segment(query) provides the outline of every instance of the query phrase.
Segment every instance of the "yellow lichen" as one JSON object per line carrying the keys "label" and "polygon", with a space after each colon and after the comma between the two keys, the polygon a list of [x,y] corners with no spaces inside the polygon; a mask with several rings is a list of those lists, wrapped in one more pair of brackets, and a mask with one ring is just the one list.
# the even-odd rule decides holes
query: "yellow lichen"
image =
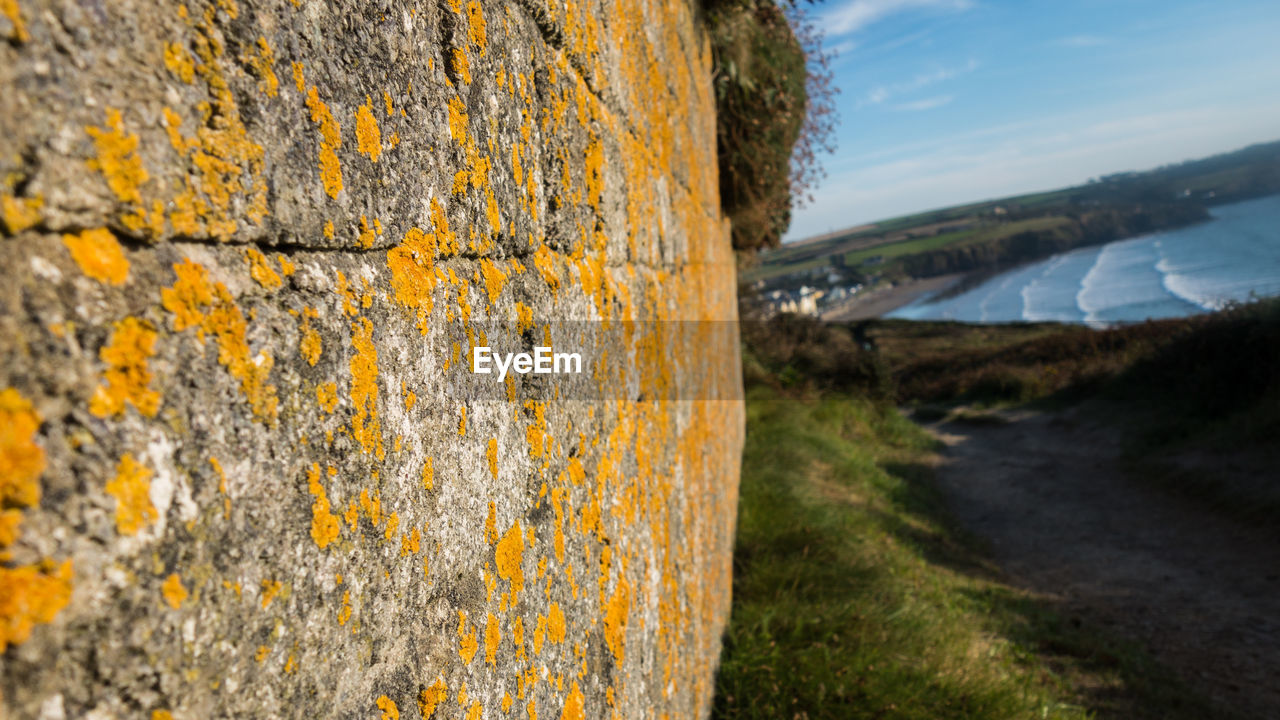
{"label": "yellow lichen", "polygon": [[496,665],[496,659],[501,637],[498,618],[490,611],[487,617],[485,633],[485,662],[491,665]]}
{"label": "yellow lichen", "polygon": [[208,282],[205,268],[185,257],[183,262],[172,266],[177,278],[172,288],[161,289],[162,306],[174,314],[173,327],[174,331],[181,331],[189,327],[199,326],[204,319],[203,308],[213,303],[213,294]]}
{"label": "yellow lichen", "polygon": [[488,298],[491,304],[495,303],[506,283],[508,279],[508,275],[504,273],[488,258],[484,258],[481,262],[481,273],[484,280]]}
{"label": "yellow lichen", "polygon": [[470,85],[472,81],[468,56],[464,48],[454,48],[450,56],[451,60],[451,67],[453,71],[465,84]]}
{"label": "yellow lichen", "polygon": [[118,532],[123,535],[135,535],[140,529],[158,520],[158,513],[150,499],[150,482],[153,472],[145,466],[138,463],[130,453],[126,453],[119,462],[115,477],[105,485],[105,491],[116,499],[117,503],[115,518]]}
{"label": "yellow lichen", "polygon": [[480,3],[476,0],[471,0],[467,5],[466,9],[468,20],[468,37],[472,46],[477,49],[481,56],[485,55],[487,46],[486,29],[486,24]]}
{"label": "yellow lichen", "polygon": [[384,455],[381,427],[377,408],[378,390],[377,350],[372,338],[373,326],[369,319],[363,317],[351,325],[353,353],[349,362],[349,368],[352,378],[350,395],[354,413],[352,419],[352,435],[360,444],[364,452],[374,454],[380,461]]}
{"label": "yellow lichen", "polygon": [[340,525],[339,518],[330,511],[330,504],[324,488],[320,483],[321,472],[318,463],[314,463],[308,474],[308,490],[315,498],[312,508],[313,514],[311,526],[311,537],[318,547],[323,549],[338,538],[340,534]]}
{"label": "yellow lichen", "polygon": [[366,103],[358,107],[356,113],[356,126],[357,148],[359,152],[366,155],[374,162],[378,161],[381,151],[381,138],[380,131],[372,110],[372,100],[366,95]]}
{"label": "yellow lichen", "polygon": [[84,230],[78,235],[64,234],[62,239],[73,259],[87,277],[112,285],[120,285],[127,281],[130,265],[119,243],[111,232],[104,228]]}
{"label": "yellow lichen", "polygon": [[418,701],[421,716],[423,720],[429,720],[434,714],[439,704],[445,700],[447,696],[447,687],[443,678],[437,678],[435,682],[427,688],[421,691]]}
{"label": "yellow lichen", "polygon": [[0,567],[0,653],[10,645],[21,644],[28,639],[34,626],[51,622],[70,600],[72,585],[72,568],[70,560],[56,566],[50,561],[46,560],[37,565],[30,565],[13,568]]}
{"label": "yellow lichen", "polygon": [[261,583],[262,593],[261,605],[264,610],[268,608],[272,601],[280,592],[284,585],[280,581],[268,578],[264,578]]}
{"label": "yellow lichen", "polygon": [[459,655],[465,665],[469,665],[476,654],[478,650],[478,643],[474,627],[469,628],[466,617],[466,613],[462,611],[458,611],[459,619],[459,624],[457,632],[459,639]]}
{"label": "yellow lichen", "polygon": [[148,360],[155,352],[156,332],[148,322],[132,317],[127,318],[114,324],[114,330],[109,343],[100,350],[99,356],[109,366],[103,375],[104,385],[99,385],[90,401],[89,411],[100,418],[122,414],[127,404],[131,405],[144,415],[150,417],[155,415],[159,407],[161,395],[148,387],[152,378],[148,368]]}
{"label": "yellow lichen", "polygon": [[181,45],[169,42],[165,44],[164,55],[164,64],[171,72],[183,82],[189,84],[194,81],[195,73],[195,63],[186,49]]}
{"label": "yellow lichen", "polygon": [[[21,15],[17,0],[0,0],[0,11],[10,22],[12,27],[8,38],[20,44],[28,41],[30,37]],[[3,645],[0,643],[0,650],[3,650]]]}
{"label": "yellow lichen", "polygon": [[429,490],[433,489],[434,483],[434,476],[433,459],[429,456],[425,461],[422,473],[422,481],[425,489]]}
{"label": "yellow lichen", "polygon": [[487,456],[489,469],[493,478],[497,480],[498,474],[498,450],[496,438],[491,438],[488,443]]}
{"label": "yellow lichen", "polygon": [[560,720],[584,720],[585,714],[585,698],[577,682],[573,681],[569,695],[566,699],[561,715]]}
{"label": "yellow lichen", "polygon": [[233,377],[239,380],[241,392],[249,402],[256,419],[268,423],[273,423],[277,414],[278,400],[274,386],[267,383],[273,364],[273,357],[263,351],[252,357],[247,341],[247,324],[240,308],[235,304],[234,299],[222,283],[217,283],[214,289],[215,302],[202,323],[203,331],[214,335],[219,345],[219,361]]}
{"label": "yellow lichen", "polygon": [[278,92],[279,82],[273,68],[275,60],[273,52],[265,38],[260,36],[257,41],[257,53],[248,55],[245,59],[258,77],[260,90],[269,97],[275,97]]}
{"label": "yellow lichen", "polygon": [[44,450],[35,443],[35,437],[41,423],[41,417],[33,408],[32,404],[13,388],[7,388],[0,392],[0,506],[11,507],[30,507],[38,504],[41,496],[40,477],[46,466]]}
{"label": "yellow lichen", "polygon": [[264,288],[269,290],[281,287],[283,283],[282,279],[271,266],[270,262],[264,254],[255,248],[249,246],[245,251],[245,259],[250,265],[250,276]]}
{"label": "yellow lichen", "polygon": [[180,576],[176,573],[172,573],[167,578],[163,584],[161,590],[164,601],[173,609],[179,609],[188,596],[188,592],[182,583]]}
{"label": "yellow lichen", "polygon": [[495,551],[495,560],[499,577],[510,582],[510,598],[513,603],[523,587],[524,579],[522,565],[524,545],[524,536],[518,520],[503,536],[497,544]]}
{"label": "yellow lichen", "polygon": [[381,695],[376,701],[376,705],[382,712],[380,720],[399,720],[400,717],[397,705],[385,695]]}
{"label": "yellow lichen", "polygon": [[322,353],[322,341],[318,332],[310,324],[310,319],[315,311],[308,309],[303,313],[303,322],[300,332],[299,350],[311,366],[315,366]]}
{"label": "yellow lichen", "polygon": [[336,407],[338,402],[336,382],[329,382],[317,386],[316,390],[317,400],[321,408],[327,413],[332,413]]}
{"label": "yellow lichen", "polygon": [[342,605],[339,611],[338,620],[340,625],[344,625],[351,617],[353,610],[350,598],[350,591],[344,591]]}
{"label": "yellow lichen", "polygon": [[302,62],[292,62],[292,69],[293,77],[297,91],[301,94],[305,92],[304,69]]}
{"label": "yellow lichen", "polygon": [[312,121],[318,123],[321,137],[321,146],[319,152],[319,164],[322,182],[329,197],[336,198],[343,188],[342,172],[336,150],[342,146],[339,126],[328,107],[319,97],[317,88],[313,85],[307,95],[306,103]]}
{"label": "yellow lichen", "polygon": [[617,663],[621,666],[624,659],[626,626],[630,607],[630,586],[622,579],[614,592],[607,605],[605,616],[605,627],[604,634],[606,642]]}
{"label": "yellow lichen", "polygon": [[104,176],[110,189],[120,201],[140,205],[142,201],[139,187],[150,178],[136,152],[138,141],[137,135],[124,133],[121,111],[107,107],[107,127],[87,126],[86,131],[94,140],[97,156],[87,162],[91,170],[100,171]]}
{"label": "yellow lichen", "polygon": [[0,219],[4,224],[6,231],[11,234],[16,234],[32,227],[39,223],[41,219],[41,209],[43,205],[43,196],[38,194],[34,197],[28,198],[18,198],[5,194],[0,196]]}

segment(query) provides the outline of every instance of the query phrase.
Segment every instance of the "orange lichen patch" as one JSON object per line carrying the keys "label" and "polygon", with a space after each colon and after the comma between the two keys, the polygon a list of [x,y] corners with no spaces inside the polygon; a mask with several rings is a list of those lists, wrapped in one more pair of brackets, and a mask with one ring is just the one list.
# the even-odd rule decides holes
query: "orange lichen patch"
{"label": "orange lichen patch", "polygon": [[296,270],[296,266],[284,254],[277,254],[277,261],[279,262],[281,269],[281,274],[286,277],[293,275]]}
{"label": "orange lichen patch", "polygon": [[486,620],[485,639],[485,662],[491,665],[496,665],[496,658],[501,638],[498,618],[491,612],[489,612]]}
{"label": "orange lichen patch", "polygon": [[458,434],[465,437],[467,429],[467,414],[466,405],[460,407],[460,417],[458,427]]}
{"label": "orange lichen patch", "polygon": [[593,136],[587,148],[585,160],[585,176],[587,188],[588,200],[592,207],[598,209],[601,196],[603,192],[604,182],[603,168],[604,162],[603,146],[599,140]]}
{"label": "orange lichen patch", "polygon": [[504,288],[509,276],[501,271],[490,259],[484,258],[481,262],[481,274],[483,278],[488,298],[491,304],[495,303]]}
{"label": "orange lichen patch", "polygon": [[119,243],[111,232],[104,228],[84,230],[78,235],[64,234],[62,239],[73,259],[87,277],[113,285],[120,285],[127,281],[130,265]]}
{"label": "orange lichen patch", "polygon": [[396,703],[390,699],[385,694],[376,699],[376,705],[382,712],[380,720],[399,720],[400,716]]}
{"label": "orange lichen patch", "polygon": [[314,463],[308,474],[308,490],[315,498],[312,508],[313,514],[311,526],[311,537],[318,547],[322,549],[339,538],[341,528],[338,516],[332,513],[330,504],[325,489],[320,483],[321,471],[318,463]]}
{"label": "orange lichen patch", "polygon": [[422,473],[422,480],[425,490],[431,490],[434,486],[434,476],[433,459],[429,456],[425,461]]}
{"label": "orange lichen patch", "polygon": [[317,400],[321,408],[327,413],[332,413],[336,407],[338,402],[336,383],[331,382],[320,385],[318,385],[316,389]]}
{"label": "orange lichen patch", "polygon": [[21,510],[11,509],[0,511],[0,548],[8,547],[18,540],[21,534],[20,525],[23,518]]}
{"label": "orange lichen patch", "polygon": [[437,678],[435,682],[427,688],[421,691],[418,701],[421,716],[423,720],[429,720],[434,714],[439,704],[447,698],[447,687],[443,678]]}
{"label": "orange lichen patch", "polygon": [[176,573],[170,574],[162,585],[161,591],[164,601],[173,609],[179,609],[188,596],[188,592],[182,583],[180,576]]}
{"label": "orange lichen patch", "polygon": [[400,553],[402,557],[418,553],[421,546],[421,535],[418,528],[413,528],[410,532],[404,533],[401,538],[401,548]]}
{"label": "orange lichen patch", "polygon": [[136,152],[138,141],[137,135],[124,133],[121,111],[107,107],[107,127],[87,126],[86,131],[94,140],[97,156],[88,161],[89,168],[103,174],[110,189],[120,201],[140,205],[142,201],[139,187],[150,178]]}
{"label": "orange lichen patch", "polygon": [[41,423],[40,415],[33,409],[32,404],[13,388],[7,388],[0,392],[0,505],[10,507],[28,507],[38,505],[41,496],[40,477],[46,466],[44,450],[33,441]]}
{"label": "orange lichen patch", "polygon": [[389,540],[393,539],[399,527],[399,520],[398,513],[393,511],[387,518],[386,526],[384,530],[384,539]]}
{"label": "orange lichen patch", "polygon": [[486,29],[486,24],[480,3],[476,0],[471,0],[466,7],[468,22],[468,38],[472,47],[476,49],[481,56],[485,55],[487,46]]}
{"label": "orange lichen patch", "polygon": [[11,234],[17,234],[39,223],[41,219],[40,211],[43,206],[43,196],[38,194],[31,198],[18,198],[6,194],[0,196],[0,218],[3,222],[7,232]]}
{"label": "orange lichen patch", "polygon": [[269,656],[271,651],[269,646],[264,645],[260,645],[255,653],[255,657],[254,658],[256,662],[261,663]]}
{"label": "orange lichen patch", "polygon": [[[8,38],[20,44],[28,41],[30,37],[21,15],[17,0],[0,0],[0,14],[2,14],[10,21],[12,28]],[[4,649],[0,644],[0,650]]]}
{"label": "orange lichen patch", "polygon": [[342,172],[336,150],[342,146],[339,126],[328,107],[319,97],[317,88],[313,85],[307,95],[306,103],[312,121],[318,123],[321,137],[321,146],[319,152],[319,167],[324,188],[331,198],[336,198],[343,188]]}
{"label": "orange lichen patch", "polygon": [[393,99],[389,92],[384,90],[383,95],[384,102],[387,116],[393,116],[394,114]]}
{"label": "orange lichen patch", "polygon": [[118,532],[123,535],[135,535],[140,529],[158,520],[158,514],[150,499],[150,480],[153,474],[151,470],[135,461],[131,453],[126,453],[119,462],[115,477],[105,485],[105,491],[116,499],[117,503],[115,518]]}
{"label": "orange lichen patch", "polygon": [[268,578],[264,578],[261,583],[262,591],[261,606],[264,610],[267,609],[273,600],[280,592],[283,587],[282,582]]}
{"label": "orange lichen patch", "polygon": [[327,220],[323,228],[323,235],[326,239],[333,240],[335,237],[335,229],[333,224],[331,220]]}
{"label": "orange lichen patch", "polygon": [[344,591],[342,605],[338,614],[338,619],[340,626],[345,624],[351,617],[353,610],[350,597],[350,591]]}
{"label": "orange lichen patch", "polygon": [[450,54],[450,66],[454,73],[461,79],[464,84],[470,85],[472,81],[469,59],[465,48],[454,48]]}
{"label": "orange lichen patch", "polygon": [[542,244],[534,253],[534,264],[546,283],[553,291],[557,290],[560,284],[560,280],[555,265],[554,255],[551,250]]}
{"label": "orange lichen patch", "polygon": [[293,62],[291,66],[296,89],[300,94],[305,92],[304,68],[302,62]]}
{"label": "orange lichen patch", "polygon": [[631,598],[631,590],[629,585],[623,578],[619,583],[606,607],[604,636],[608,646],[618,664],[622,664],[624,659],[626,627],[629,615]]}
{"label": "orange lichen patch", "polygon": [[558,603],[553,602],[550,607],[547,618],[547,634],[548,640],[555,644],[564,642],[566,634],[566,621],[563,612]]}
{"label": "orange lichen patch", "polygon": [[368,516],[372,525],[377,526],[381,524],[382,520],[382,510],[380,498],[380,494],[376,493],[371,496],[367,489],[362,489],[359,496],[360,509]]}
{"label": "orange lichen patch", "polygon": [[322,353],[322,341],[318,331],[311,326],[310,319],[318,316],[318,312],[311,308],[304,308],[302,315],[303,321],[300,331],[299,349],[303,356],[308,362],[310,366],[315,366]]}
{"label": "orange lichen patch", "polygon": [[269,290],[278,288],[283,285],[283,281],[279,274],[273,269],[267,257],[256,248],[248,247],[245,251],[245,259],[250,265],[250,276],[264,288]]}
{"label": "orange lichen patch", "polygon": [[247,341],[247,324],[242,312],[229,292],[221,282],[214,287],[215,302],[202,324],[202,330],[215,336],[219,346],[219,361],[233,377],[239,380],[241,392],[249,402],[256,420],[273,424],[277,414],[278,400],[274,386],[267,383],[273,363],[273,357],[263,351],[252,357]]}
{"label": "orange lichen patch", "polygon": [[352,420],[352,435],[360,444],[364,452],[374,454],[380,461],[384,456],[380,422],[377,409],[378,389],[377,350],[372,340],[373,326],[368,319],[362,317],[352,325],[352,346],[355,351],[348,364],[352,379],[350,395],[354,413]]}
{"label": "orange lichen patch", "polygon": [[203,308],[213,303],[213,293],[208,283],[206,270],[200,265],[184,258],[183,262],[172,266],[178,278],[172,288],[161,289],[162,306],[174,314],[173,327],[174,331],[181,331],[189,327],[200,325],[203,320]]}
{"label": "orange lichen patch", "polygon": [[495,560],[499,577],[510,582],[510,599],[513,604],[523,587],[524,579],[522,566],[524,545],[524,536],[518,520],[503,536],[497,544],[495,551]]}
{"label": "orange lichen patch", "polygon": [[257,41],[257,52],[248,55],[244,59],[258,77],[260,90],[269,97],[274,97],[278,94],[279,81],[273,69],[275,60],[273,52],[265,38],[260,36]]}
{"label": "orange lichen patch", "polygon": [[148,369],[148,358],[154,355],[156,333],[150,324],[133,317],[115,323],[110,342],[100,350],[100,358],[109,366],[103,375],[106,385],[99,385],[90,401],[89,410],[98,417],[107,417],[122,414],[127,405],[133,405],[141,414],[151,417],[157,412],[161,397],[159,393],[148,388],[152,376]]}
{"label": "orange lichen patch", "polygon": [[474,627],[468,627],[466,612],[458,611],[459,619],[459,624],[457,632],[459,639],[459,655],[465,665],[469,665],[476,654],[478,650],[478,643]]}
{"label": "orange lichen patch", "polygon": [[487,453],[488,465],[493,478],[497,480],[498,474],[498,450],[496,438],[491,438],[488,443]]}
{"label": "orange lichen patch", "polygon": [[357,148],[359,152],[368,156],[373,162],[377,162],[381,153],[381,134],[372,110],[372,99],[366,95],[366,103],[358,107],[356,113],[356,126]]}
{"label": "orange lichen patch", "polygon": [[164,66],[183,82],[189,84],[194,81],[195,73],[195,64],[189,52],[182,46],[176,43],[166,43],[164,50]]}
{"label": "orange lichen patch", "polygon": [[561,715],[559,720],[584,720],[585,714],[585,698],[577,682],[573,681],[570,692],[565,701]]}
{"label": "orange lichen patch", "polygon": [[[360,219],[360,227],[361,231],[357,239],[357,245],[364,249],[368,249],[372,247],[376,239],[375,230],[369,226],[366,216],[362,215]],[[375,217],[375,223],[378,228],[377,234],[381,234],[381,227]]]}
{"label": "orange lichen patch", "polygon": [[152,711],[150,718],[153,720],[174,720],[172,713],[167,710],[160,709]]}
{"label": "orange lichen patch", "polygon": [[69,560],[56,566],[48,559],[37,565],[30,565],[13,568],[0,567],[0,653],[10,645],[21,644],[28,639],[34,626],[51,622],[70,600],[72,585],[72,566]]}

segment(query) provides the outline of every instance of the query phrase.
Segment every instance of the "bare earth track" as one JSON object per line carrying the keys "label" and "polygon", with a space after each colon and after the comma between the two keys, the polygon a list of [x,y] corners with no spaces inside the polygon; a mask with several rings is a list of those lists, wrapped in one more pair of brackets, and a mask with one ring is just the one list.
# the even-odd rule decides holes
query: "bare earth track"
{"label": "bare earth track", "polygon": [[1146,645],[1155,657],[1227,710],[1249,718],[1280,718],[1280,550],[1273,535],[1240,527],[1131,481],[1119,467],[1115,431],[1099,426],[1085,410],[1044,413],[1022,410],[1001,412],[993,423],[940,422],[928,428],[948,446],[937,475],[948,505],[963,527],[989,542],[994,557],[1015,584],[1058,600],[1064,607]]}

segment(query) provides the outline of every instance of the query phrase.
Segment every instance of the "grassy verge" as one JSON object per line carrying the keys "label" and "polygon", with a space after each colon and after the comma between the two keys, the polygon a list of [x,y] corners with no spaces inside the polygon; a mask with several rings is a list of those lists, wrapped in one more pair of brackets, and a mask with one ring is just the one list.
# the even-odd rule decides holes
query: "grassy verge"
{"label": "grassy verge", "polygon": [[1207,708],[1137,650],[1082,629],[1038,599],[1004,585],[980,554],[949,525],[929,484],[933,440],[886,404],[874,402],[862,390],[814,392],[795,385],[788,391],[764,381],[747,390],[748,432],[743,467],[735,560],[734,609],[718,676],[715,718],[1208,718]]}

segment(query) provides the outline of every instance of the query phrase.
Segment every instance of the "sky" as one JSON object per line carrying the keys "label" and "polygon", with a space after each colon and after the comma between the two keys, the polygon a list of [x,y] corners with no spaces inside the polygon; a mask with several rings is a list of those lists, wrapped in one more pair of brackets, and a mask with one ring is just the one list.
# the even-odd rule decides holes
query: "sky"
{"label": "sky", "polygon": [[1147,169],[1280,138],[1280,0],[829,0],[805,7],[832,52],[840,124],[836,132],[837,153],[822,158],[828,176],[815,191],[813,202],[794,211],[788,241],[927,209],[1073,185],[1113,172]]}

